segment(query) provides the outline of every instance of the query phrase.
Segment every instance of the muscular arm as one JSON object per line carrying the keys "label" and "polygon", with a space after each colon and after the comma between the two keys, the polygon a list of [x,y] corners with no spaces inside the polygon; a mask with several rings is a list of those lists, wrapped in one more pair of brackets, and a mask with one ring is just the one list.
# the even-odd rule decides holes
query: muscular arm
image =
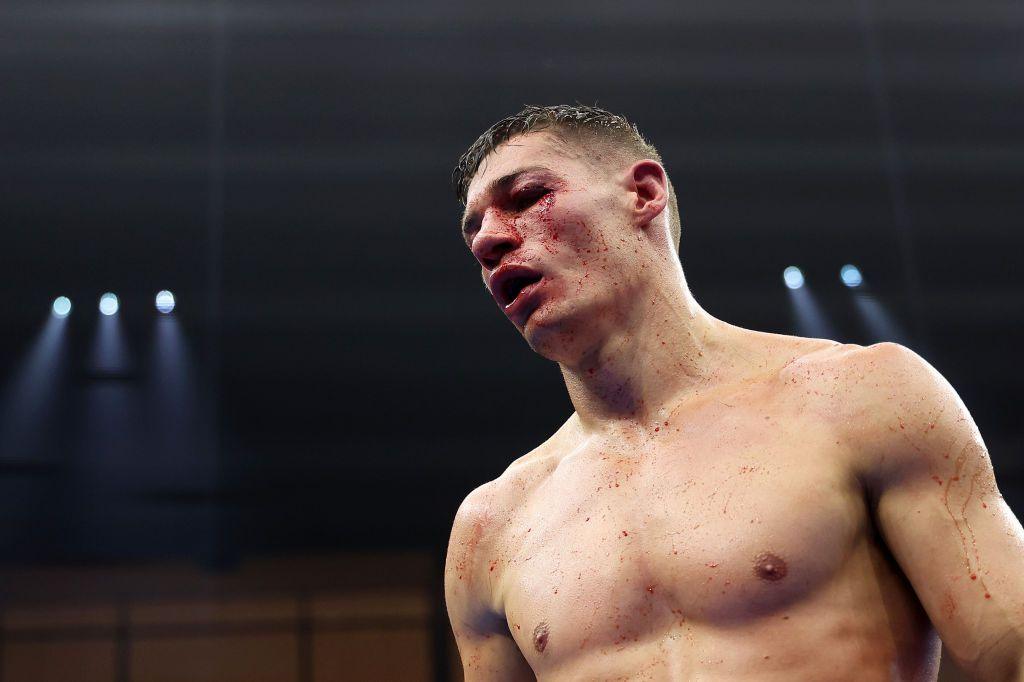
{"label": "muscular arm", "polygon": [[998,491],[988,453],[971,416],[950,385],[921,358],[904,348],[890,343],[866,348],[867,376],[878,378],[868,389],[873,397],[867,401],[860,438],[870,452],[865,475],[880,532],[933,622],[949,655],[975,680],[1024,681],[1024,531]]}
{"label": "muscular arm", "polygon": [[445,577],[445,589],[447,609],[463,665],[466,682],[511,682],[532,681],[536,678],[511,635],[505,617],[493,609],[486,553],[490,540],[488,532],[491,520],[488,485],[470,494],[459,509],[453,527],[446,560]]}

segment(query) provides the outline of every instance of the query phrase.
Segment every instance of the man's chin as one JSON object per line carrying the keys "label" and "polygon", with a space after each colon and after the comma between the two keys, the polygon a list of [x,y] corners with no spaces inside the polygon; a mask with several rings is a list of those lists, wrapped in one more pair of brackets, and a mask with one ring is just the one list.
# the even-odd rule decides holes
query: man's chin
{"label": "man's chin", "polygon": [[522,330],[522,335],[533,351],[549,360],[557,362],[568,362],[579,353],[576,348],[580,336],[572,319],[559,316],[552,315],[550,311],[540,309],[528,318]]}

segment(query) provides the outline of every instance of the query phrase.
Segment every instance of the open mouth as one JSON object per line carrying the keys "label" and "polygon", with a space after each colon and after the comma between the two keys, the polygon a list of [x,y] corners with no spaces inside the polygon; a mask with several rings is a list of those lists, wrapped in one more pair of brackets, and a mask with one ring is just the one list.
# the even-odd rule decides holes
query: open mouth
{"label": "open mouth", "polygon": [[504,308],[510,307],[515,301],[521,292],[528,286],[541,280],[543,275],[537,274],[530,275],[514,276],[502,283],[500,292],[501,298],[504,303]]}

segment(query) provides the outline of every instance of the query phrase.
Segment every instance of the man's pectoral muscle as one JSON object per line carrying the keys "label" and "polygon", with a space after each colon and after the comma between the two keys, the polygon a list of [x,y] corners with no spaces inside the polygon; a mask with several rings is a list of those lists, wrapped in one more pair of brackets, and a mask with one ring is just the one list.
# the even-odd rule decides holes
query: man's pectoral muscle
{"label": "man's pectoral muscle", "polygon": [[[1024,532],[997,491],[993,470],[973,420],[948,383],[910,350],[888,343],[836,353],[827,376],[835,377],[834,399],[814,406],[814,411],[830,415],[829,423],[843,425],[832,437],[840,450],[853,453],[859,494],[867,494],[867,503],[880,534],[944,642],[947,653],[978,680],[1022,680],[1021,657],[1024,654]],[[537,617],[522,625],[524,632],[512,632],[499,595],[497,557],[509,502],[493,482],[473,491],[459,510],[451,537],[446,568],[446,602],[468,680],[531,680],[535,677],[517,643],[530,642],[530,632],[546,618]],[[824,490],[844,491],[832,459],[809,460],[800,466],[817,485],[793,479],[787,488],[783,478],[760,481],[762,488],[777,492],[784,489],[790,506],[757,495],[753,487],[745,498],[752,513],[767,524],[749,536],[757,582],[748,586],[737,577],[735,584],[749,595],[763,594],[766,585],[794,589],[817,574],[822,589],[842,573],[839,566],[826,560],[835,553],[792,564],[785,558],[769,556],[758,548],[764,535],[785,539],[798,557],[807,538],[801,535],[771,534],[772,509],[776,514],[792,512],[793,497],[809,493],[815,522],[853,533],[847,539],[855,544],[857,524],[843,524],[850,519],[842,500],[814,498]],[[699,602],[689,605],[714,620],[715,614],[734,624],[739,604],[724,597],[716,602]],[[774,595],[774,608],[751,614],[750,624],[770,612],[788,624],[794,623],[778,604],[805,591],[764,593],[765,600]],[[819,395],[818,390],[769,395],[781,412],[793,395]],[[758,661],[766,666],[776,660],[775,651],[799,655],[795,639],[788,650],[769,649]],[[850,627],[850,614],[818,613],[836,627]],[[716,547],[713,537],[690,549],[729,555],[725,547]],[[871,632],[872,618],[854,619],[869,639],[888,636]],[[759,439],[758,449],[784,455],[789,451]],[[911,637],[912,628],[893,626],[890,636]],[[713,466],[700,474],[708,485],[716,485]],[[672,497],[669,506],[687,504],[687,497]],[[543,563],[540,555],[529,565],[534,574]],[[729,518],[717,525],[719,532],[729,533]],[[559,500],[551,500],[549,512],[557,516]],[[803,572],[804,582],[784,579]],[[863,582],[845,583],[842,594]],[[811,441],[793,446],[803,454]],[[725,407],[731,413],[739,411],[738,402]],[[625,657],[618,662],[628,667],[636,662]],[[663,481],[673,469],[659,470]],[[810,452],[822,454],[828,450],[812,447]],[[613,580],[615,588],[634,594]],[[739,566],[748,558],[740,557],[734,563]]]}

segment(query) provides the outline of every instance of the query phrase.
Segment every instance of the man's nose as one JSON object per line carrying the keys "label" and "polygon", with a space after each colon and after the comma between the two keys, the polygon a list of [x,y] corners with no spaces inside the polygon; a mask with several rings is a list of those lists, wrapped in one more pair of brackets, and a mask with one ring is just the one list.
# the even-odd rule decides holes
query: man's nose
{"label": "man's nose", "polygon": [[488,211],[483,218],[480,229],[472,243],[472,253],[486,269],[492,270],[499,265],[504,255],[518,248],[522,243],[521,237],[513,225],[502,217]]}

